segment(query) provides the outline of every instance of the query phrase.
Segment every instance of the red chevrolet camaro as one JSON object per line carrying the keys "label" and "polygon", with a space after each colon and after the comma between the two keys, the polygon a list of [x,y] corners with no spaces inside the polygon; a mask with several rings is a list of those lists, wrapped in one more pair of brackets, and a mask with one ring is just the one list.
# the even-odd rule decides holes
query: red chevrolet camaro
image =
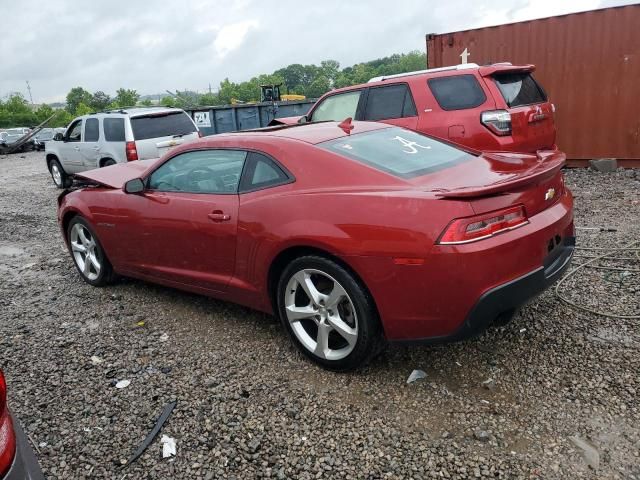
{"label": "red chevrolet camaro", "polygon": [[60,195],[58,218],[66,244],[84,281],[102,287],[119,274],[224,299],[279,316],[297,347],[307,356],[331,370],[347,370],[367,362],[387,342],[434,342],[463,339],[483,331],[491,322],[506,322],[518,307],[553,283],[568,266],[574,249],[573,200],[560,172],[566,157],[557,150],[532,154],[472,152],[402,128],[376,123],[342,121],[280,127],[213,136],[179,146],[160,159],[127,163],[82,173],[79,184]]}

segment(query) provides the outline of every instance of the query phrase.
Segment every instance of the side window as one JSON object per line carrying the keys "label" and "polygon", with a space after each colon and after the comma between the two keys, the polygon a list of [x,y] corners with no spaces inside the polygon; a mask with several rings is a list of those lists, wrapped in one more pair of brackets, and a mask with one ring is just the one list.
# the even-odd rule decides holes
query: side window
{"label": "side window", "polygon": [[373,121],[413,116],[417,114],[410,90],[406,84],[399,84],[372,88],[368,92],[366,111],[365,109],[365,119]]}
{"label": "side window", "polygon": [[326,98],[313,110],[311,122],[326,121],[341,121],[349,117],[355,118],[358,104],[362,91],[360,90],[333,95]]}
{"label": "side window", "polygon": [[240,192],[245,192],[252,191],[284,184],[290,182],[291,178],[279,165],[270,158],[265,155],[259,153],[251,152],[247,162],[247,166],[244,170],[240,186]]}
{"label": "side window", "polygon": [[94,118],[90,118],[85,121],[85,129],[84,142],[97,142],[99,139],[99,123],[98,119]]}
{"label": "side window", "polygon": [[428,79],[428,84],[437,102],[443,110],[457,110],[474,108],[483,104],[486,100],[486,96],[474,75],[468,74]]}
{"label": "side window", "polygon": [[125,142],[125,135],[124,118],[104,118],[103,123],[104,137],[107,142]]}
{"label": "side window", "polygon": [[247,154],[245,151],[231,150],[197,150],[183,153],[175,156],[159,167],[150,177],[148,183],[148,188],[156,191],[220,194],[230,194],[237,193],[241,175]]}
{"label": "side window", "polygon": [[66,136],[65,141],[70,142],[80,142],[81,140],[82,120],[78,120],[70,126],[67,132]]}

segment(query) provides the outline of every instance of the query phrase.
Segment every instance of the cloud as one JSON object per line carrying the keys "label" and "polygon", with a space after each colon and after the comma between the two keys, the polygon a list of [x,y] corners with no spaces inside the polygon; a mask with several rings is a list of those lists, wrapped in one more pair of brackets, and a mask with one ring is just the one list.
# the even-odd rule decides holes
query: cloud
{"label": "cloud", "polygon": [[243,42],[250,29],[255,28],[259,25],[259,22],[255,20],[247,20],[222,27],[219,31],[214,42],[214,46],[220,58],[223,58],[232,51],[237,49]]}
{"label": "cloud", "polygon": [[262,73],[268,73],[292,63],[316,64],[325,59],[334,59],[344,66],[401,52],[425,49],[425,34],[445,32],[570,12],[606,5],[629,3],[630,1],[598,0],[513,0],[474,2],[471,9],[469,0],[452,0],[437,2],[421,0],[349,2],[342,0],[324,0],[320,2],[301,2],[297,0],[281,0],[267,4],[259,0],[195,0],[178,5],[172,0],[85,2],[80,5],[72,0],[49,0],[45,2],[3,2],[2,13],[0,99],[17,90],[27,95],[25,80],[30,81],[35,102],[62,100],[72,87],[82,86],[92,92],[98,90],[113,94],[118,87],[132,88],[143,94],[160,93],[167,89],[188,89],[204,92],[210,83],[214,88],[226,77],[234,81],[243,81]]}

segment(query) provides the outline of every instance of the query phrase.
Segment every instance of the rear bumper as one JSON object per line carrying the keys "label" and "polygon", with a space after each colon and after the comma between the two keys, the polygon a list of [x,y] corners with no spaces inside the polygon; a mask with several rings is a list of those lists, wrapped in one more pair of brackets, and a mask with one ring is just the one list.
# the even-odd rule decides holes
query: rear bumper
{"label": "rear bumper", "polygon": [[45,478],[42,472],[36,457],[22,428],[18,421],[14,418],[13,423],[16,439],[16,456],[13,464],[6,476],[1,480],[44,480]]}
{"label": "rear bumper", "polygon": [[403,340],[395,343],[410,344],[426,344],[459,341],[479,335],[487,329],[493,321],[502,314],[507,313],[523,305],[543,292],[558,280],[569,267],[575,248],[575,237],[566,237],[558,247],[546,258],[543,266],[504,284],[497,286],[483,294],[476,303],[459,329],[450,335],[420,339]]}

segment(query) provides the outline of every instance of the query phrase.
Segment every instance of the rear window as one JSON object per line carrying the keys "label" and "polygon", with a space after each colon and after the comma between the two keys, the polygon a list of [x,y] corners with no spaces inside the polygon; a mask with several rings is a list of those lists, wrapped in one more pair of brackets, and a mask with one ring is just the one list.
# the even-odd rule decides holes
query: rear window
{"label": "rear window", "polygon": [[382,171],[401,178],[412,178],[453,166],[473,158],[470,154],[434,139],[415,132],[400,128],[391,128],[358,134],[318,144],[318,146],[365,164]]}
{"label": "rear window", "polygon": [[457,110],[474,108],[483,104],[486,100],[486,95],[474,75],[468,74],[428,79],[428,85],[440,107],[444,110]]}
{"label": "rear window", "polygon": [[505,101],[509,107],[513,107],[541,103],[547,101],[547,96],[543,90],[529,73],[523,72],[511,73],[494,75],[494,79]]}
{"label": "rear window", "polygon": [[105,118],[103,121],[103,128],[106,141],[111,142],[125,142],[124,118]]}
{"label": "rear window", "polygon": [[190,134],[197,131],[195,126],[190,118],[183,112],[172,112],[168,113],[158,114],[131,118],[131,124],[135,140],[143,140],[147,139]]}

